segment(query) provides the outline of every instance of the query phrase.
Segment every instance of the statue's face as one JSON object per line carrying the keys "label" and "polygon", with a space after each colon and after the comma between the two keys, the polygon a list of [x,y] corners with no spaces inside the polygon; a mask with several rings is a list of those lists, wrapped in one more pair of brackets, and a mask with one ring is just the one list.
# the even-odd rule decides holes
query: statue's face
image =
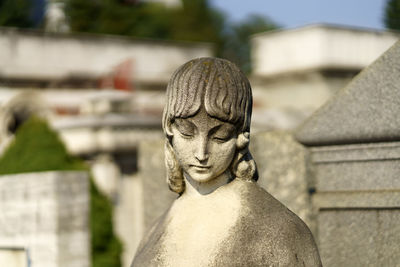
{"label": "statue's face", "polygon": [[227,123],[211,117],[203,111],[201,111],[193,117],[182,119],[177,118],[171,126],[171,130],[173,135],[172,144],[178,161],[185,174],[190,176],[194,181],[202,183],[207,182],[218,177],[226,171],[232,162],[235,152],[237,135],[236,130],[233,124]]}

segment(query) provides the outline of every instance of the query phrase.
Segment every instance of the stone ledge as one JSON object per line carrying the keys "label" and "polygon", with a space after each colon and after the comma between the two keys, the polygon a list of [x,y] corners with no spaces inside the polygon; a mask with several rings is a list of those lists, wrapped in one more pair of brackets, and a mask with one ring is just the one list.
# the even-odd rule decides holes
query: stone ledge
{"label": "stone ledge", "polygon": [[313,163],[332,163],[352,161],[362,161],[381,160],[400,159],[400,142],[386,142],[382,143],[359,144],[349,145],[340,145],[332,146],[314,147],[310,148],[312,154],[311,158]]}
{"label": "stone ledge", "polygon": [[313,196],[313,203],[316,208],[321,209],[390,209],[395,208],[400,209],[400,190],[394,190],[392,191],[389,190],[385,191],[370,191],[348,192],[319,192]]}

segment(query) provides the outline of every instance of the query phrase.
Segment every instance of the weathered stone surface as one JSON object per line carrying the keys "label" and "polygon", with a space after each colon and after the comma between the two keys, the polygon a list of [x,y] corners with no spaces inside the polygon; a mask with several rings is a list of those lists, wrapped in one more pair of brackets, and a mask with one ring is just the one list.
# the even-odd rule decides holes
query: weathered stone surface
{"label": "weathered stone surface", "polygon": [[157,141],[150,141],[142,142],[139,147],[139,174],[142,186],[144,221],[144,228],[147,232],[151,226],[155,221],[158,218],[169,208],[178,195],[170,191],[166,183],[166,174],[164,160],[164,140]]}
{"label": "weathered stone surface", "polygon": [[180,195],[160,218],[141,242],[131,266],[321,266],[318,251],[310,230],[299,218],[257,184],[258,174],[256,164],[249,150],[249,138],[252,104],[251,87],[246,77],[235,65],[225,60],[212,58],[201,58],[190,61],[179,68],[173,75],[167,89],[167,101],[163,115],[163,127],[165,135],[165,156],[167,181],[170,189]]}
{"label": "weathered stone surface", "polygon": [[314,206],[321,210],[328,209],[390,209],[395,208],[399,209],[400,205],[400,190],[388,191],[390,190],[383,190],[381,191],[342,191],[320,192],[313,196],[313,200]]}
{"label": "weathered stone surface", "polygon": [[315,113],[300,127],[296,133],[296,137],[301,143],[309,145],[345,144],[350,143],[362,143],[386,141],[394,141],[400,139],[400,121],[397,116],[400,112],[400,84],[399,80],[400,74],[400,40],[382,56],[358,75],[349,85],[344,88],[334,97]]}
{"label": "weathered stone surface", "polygon": [[400,192],[400,186],[398,175],[400,172],[399,166],[400,158],[400,142],[389,142],[387,143],[378,143],[353,145],[317,147],[311,148],[312,154],[312,160],[314,164],[317,194],[314,197],[314,204],[321,208],[400,208],[400,200],[398,200]]}
{"label": "weathered stone surface", "polygon": [[390,190],[396,188],[400,188],[400,181],[397,176],[400,172],[400,167],[398,159],[400,158],[400,144],[396,142],[388,143],[363,144],[355,145],[320,147],[312,148],[312,161],[316,164],[315,173],[318,192],[335,191],[385,190]]}
{"label": "weathered stone surface", "polygon": [[290,133],[281,131],[275,132],[262,132],[256,133],[251,136],[250,148],[255,160],[258,164],[259,177],[258,184],[281,202],[301,218],[310,228],[314,233],[315,227],[315,219],[312,213],[312,206],[309,191],[314,189],[314,183],[307,167],[309,160],[309,153],[303,146],[296,142]]}
{"label": "weathered stone surface", "polygon": [[356,267],[369,266],[397,266],[399,262],[398,246],[400,242],[400,209],[393,210],[389,209],[328,209],[321,212],[318,218],[320,231],[319,232],[319,246],[324,266],[352,266]]}
{"label": "weathered stone surface", "polygon": [[314,166],[316,183],[316,192],[313,196],[313,205],[318,210],[317,223],[317,241],[321,254],[321,258],[324,266],[395,266],[400,260],[400,255],[396,249],[400,241],[399,227],[398,222],[400,214],[400,184],[398,180],[400,160],[400,142],[389,142],[387,143],[378,143],[351,145],[312,147],[311,149]]}
{"label": "weathered stone surface", "polygon": [[264,190],[252,182],[247,182],[236,179],[230,183],[217,189],[211,194],[203,195],[201,199],[184,196],[176,200],[170,210],[162,217],[144,240],[136,256],[132,266],[279,266],[319,266],[319,257],[310,232],[303,222]]}
{"label": "weathered stone surface", "polygon": [[89,204],[89,186],[87,173],[81,172],[41,172],[34,173],[0,176],[0,247],[22,247],[28,249],[33,266],[39,266],[48,267],[52,266],[69,267],[82,267],[90,265],[90,245],[88,224]]}

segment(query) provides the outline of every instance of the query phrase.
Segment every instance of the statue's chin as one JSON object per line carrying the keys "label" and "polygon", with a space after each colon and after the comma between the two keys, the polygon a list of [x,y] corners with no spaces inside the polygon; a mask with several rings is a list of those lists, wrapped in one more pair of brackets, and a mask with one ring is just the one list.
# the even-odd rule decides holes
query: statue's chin
{"label": "statue's chin", "polygon": [[197,170],[192,171],[188,172],[186,178],[189,180],[191,180],[198,183],[205,183],[209,182],[215,178],[212,173],[207,170],[208,171]]}

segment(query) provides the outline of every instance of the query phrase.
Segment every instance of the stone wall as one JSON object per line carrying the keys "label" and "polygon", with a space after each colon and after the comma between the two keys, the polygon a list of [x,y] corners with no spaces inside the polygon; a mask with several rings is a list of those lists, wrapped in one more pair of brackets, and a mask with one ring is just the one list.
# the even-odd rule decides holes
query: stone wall
{"label": "stone wall", "polygon": [[178,196],[177,194],[169,190],[166,180],[166,173],[164,157],[164,140],[159,140],[150,142],[142,143],[139,147],[139,152],[140,156],[139,161],[139,166],[142,186],[143,194],[144,220],[145,230],[147,231],[149,228],[156,220],[160,216],[164,213]]}
{"label": "stone wall", "polygon": [[87,173],[70,171],[66,172],[43,172],[0,176],[0,247],[17,247],[24,248],[30,252],[31,267],[81,267],[90,266],[89,208],[89,182]]}
{"label": "stone wall", "polygon": [[314,186],[310,170],[307,166],[309,162],[309,154],[307,150],[295,140],[289,132],[281,131],[273,131],[269,132],[261,132],[251,135],[250,150],[257,164],[259,175],[258,184],[280,201],[301,218],[309,227],[314,233],[315,227],[315,219],[312,210],[311,198],[309,192],[313,190]]}

